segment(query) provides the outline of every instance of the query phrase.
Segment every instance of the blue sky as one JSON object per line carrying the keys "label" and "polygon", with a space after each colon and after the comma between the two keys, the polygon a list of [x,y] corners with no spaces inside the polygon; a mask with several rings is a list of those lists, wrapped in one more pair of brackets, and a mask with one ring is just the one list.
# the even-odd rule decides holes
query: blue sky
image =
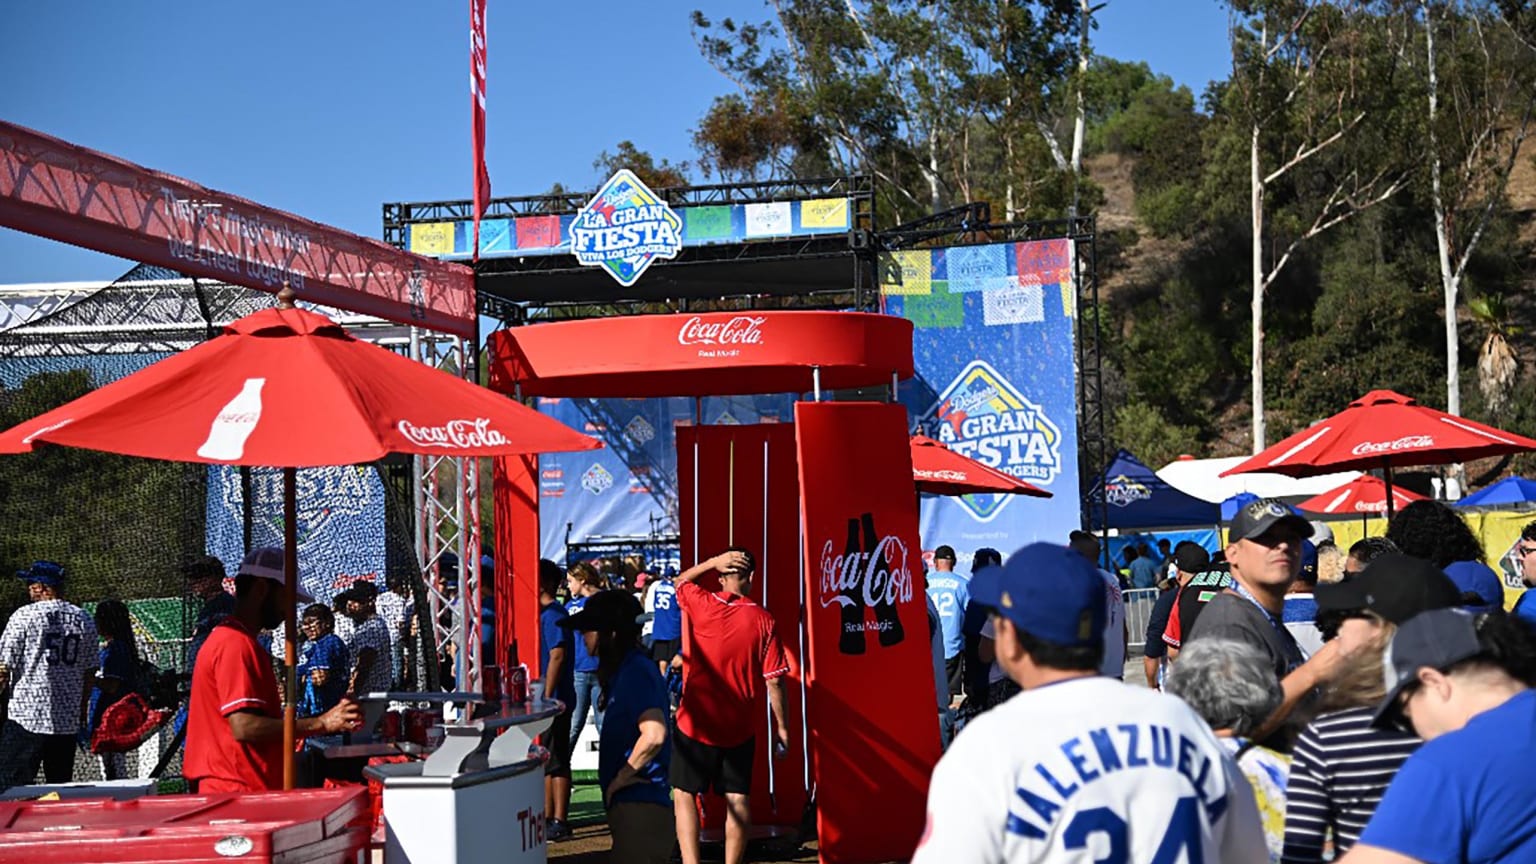
{"label": "blue sky", "polygon": [[[235,3],[182,0],[145,0],[129,3],[22,3],[7,11],[5,49],[0,55],[0,118],[367,236],[379,236],[382,202],[469,198],[470,175],[467,2],[293,0]],[[691,129],[712,100],[730,85],[702,61],[691,39],[688,15],[697,7],[713,18],[762,19],[769,14],[762,0],[582,0],[542,4],[489,0],[488,163],[496,195],[534,194],[558,182],[595,188],[594,157],[624,139],[676,162],[691,157]],[[1227,71],[1225,12],[1215,0],[1112,0],[1101,13],[1094,50],[1121,59],[1142,60],[1197,92]],[[0,284],[113,278],[128,268],[124,261],[0,228]]]}

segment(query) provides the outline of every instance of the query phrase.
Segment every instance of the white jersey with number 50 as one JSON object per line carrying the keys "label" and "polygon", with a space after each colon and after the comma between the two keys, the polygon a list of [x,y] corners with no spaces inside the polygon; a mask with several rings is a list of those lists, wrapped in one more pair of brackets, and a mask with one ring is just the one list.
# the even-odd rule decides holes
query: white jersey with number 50
{"label": "white jersey with number 50", "polygon": [[28,731],[37,734],[74,734],[78,732],[85,676],[96,669],[99,657],[98,635],[92,617],[72,604],[61,600],[44,600],[19,608],[10,618],[0,638],[0,663],[7,667],[12,688],[8,717]]}
{"label": "white jersey with number 50", "polygon": [[1206,724],[1178,698],[1100,677],[1075,679],[1023,692],[969,723],[936,767],[929,790],[927,828],[911,864],[1216,864],[1266,861],[1269,856],[1251,788]]}

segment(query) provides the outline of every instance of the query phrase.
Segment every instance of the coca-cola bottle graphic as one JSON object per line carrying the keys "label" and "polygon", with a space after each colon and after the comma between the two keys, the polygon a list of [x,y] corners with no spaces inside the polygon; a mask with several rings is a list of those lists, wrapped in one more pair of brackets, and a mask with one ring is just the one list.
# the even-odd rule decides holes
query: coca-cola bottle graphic
{"label": "coca-cola bottle graphic", "polygon": [[[890,583],[898,576],[885,557],[887,551],[874,525],[872,513],[864,513],[859,518],[849,518],[844,561],[858,561],[858,576],[842,594],[852,602],[840,604],[841,626],[839,649],[846,654],[862,654],[866,651],[868,626],[866,620],[867,596],[874,596],[875,631],[880,645],[887,647],[900,643],[905,635],[899,616],[898,593]],[[905,561],[898,561],[895,568],[905,569]]]}
{"label": "coca-cola bottle graphic", "polygon": [[[839,648],[842,654],[857,655],[862,654],[866,651],[864,594],[860,586],[861,579],[852,581],[842,594],[852,602],[840,603],[841,626]],[[844,562],[861,561],[863,546],[860,535],[860,519],[850,518],[847,522],[847,540],[844,552]]]}
{"label": "coca-cola bottle graphic", "polygon": [[247,378],[240,392],[220,410],[213,421],[207,438],[196,452],[199,457],[220,461],[233,461],[242,458],[245,444],[260,418],[262,407],[261,393],[265,383],[265,378]]}

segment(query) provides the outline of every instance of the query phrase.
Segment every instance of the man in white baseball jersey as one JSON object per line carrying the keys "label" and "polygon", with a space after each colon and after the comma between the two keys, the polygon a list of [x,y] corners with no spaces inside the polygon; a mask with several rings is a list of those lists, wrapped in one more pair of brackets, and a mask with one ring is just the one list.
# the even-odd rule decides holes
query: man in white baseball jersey
{"label": "man in white baseball jersey", "polygon": [[1024,691],[968,724],[936,767],[929,790],[927,826],[911,864],[1045,864],[1122,864],[1213,864],[1267,860],[1268,854],[1251,788],[1203,721],[1182,700],[1099,676],[1107,603],[1102,580],[1093,565],[1069,548],[1041,543],[1019,549],[1002,568],[990,568],[972,578],[972,599],[991,608],[997,660]]}
{"label": "man in white baseball jersey", "polygon": [[40,560],[16,575],[27,581],[31,603],[15,611],[0,637],[0,691],[11,686],[8,717],[0,734],[0,788],[32,783],[41,765],[47,783],[53,784],[71,781],[76,748],[75,738],[85,716],[98,656],[97,631],[92,617],[59,597],[65,575],[61,564]]}

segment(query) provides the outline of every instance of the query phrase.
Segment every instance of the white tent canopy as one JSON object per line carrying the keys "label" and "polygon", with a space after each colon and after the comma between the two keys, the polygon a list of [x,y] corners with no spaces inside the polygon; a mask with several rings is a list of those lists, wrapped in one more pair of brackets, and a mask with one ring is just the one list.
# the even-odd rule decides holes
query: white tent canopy
{"label": "white tent canopy", "polygon": [[1361,472],[1350,471],[1300,478],[1271,473],[1251,473],[1220,477],[1221,473],[1241,463],[1249,456],[1173,461],[1157,471],[1158,476],[1180,491],[1211,502],[1220,502],[1240,493],[1247,492],[1263,497],[1293,498],[1308,497],[1330,491],[1360,476]]}

